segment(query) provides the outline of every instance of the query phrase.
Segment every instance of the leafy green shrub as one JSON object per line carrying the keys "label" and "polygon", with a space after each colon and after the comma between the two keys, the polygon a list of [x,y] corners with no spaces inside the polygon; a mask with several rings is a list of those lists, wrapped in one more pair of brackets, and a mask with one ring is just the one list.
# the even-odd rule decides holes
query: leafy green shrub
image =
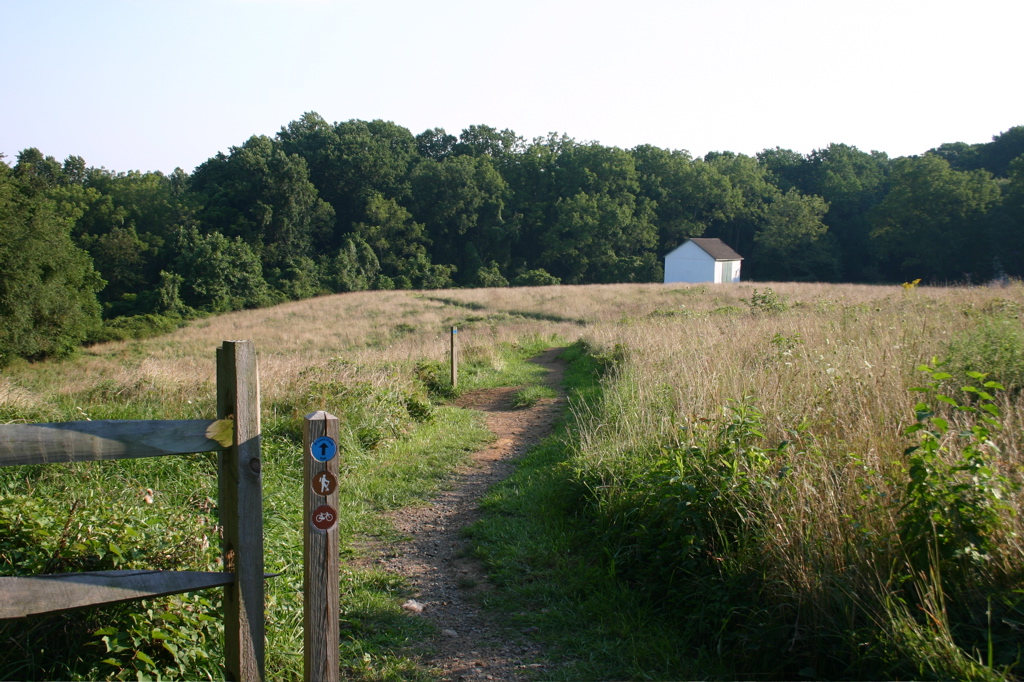
{"label": "leafy green shrub", "polygon": [[[920,401],[915,407],[917,422],[906,430],[907,435],[919,435],[920,443],[909,449],[908,481],[899,522],[900,536],[914,571],[922,572],[939,562],[949,568],[982,562],[990,550],[992,534],[1001,523],[1001,511],[1007,508],[1004,489],[1009,484],[1006,478],[996,473],[989,461],[991,428],[1000,428],[999,411],[992,392],[1003,388],[998,382],[985,380],[985,374],[968,372],[969,377],[979,384],[962,388],[976,404],[962,404],[953,398],[938,392],[940,385],[953,375],[922,364],[918,369],[928,375],[930,380],[926,387],[911,389],[925,394],[930,401]],[[952,426],[961,436],[956,441],[944,438]]]}
{"label": "leafy green shrub", "polygon": [[1014,317],[1000,317],[984,319],[971,331],[953,339],[947,349],[945,368],[956,382],[961,384],[966,381],[970,372],[984,372],[1010,390],[1016,392],[1024,388],[1024,327]]}
{"label": "leafy green shrub", "polygon": [[617,344],[609,350],[598,352],[592,350],[588,351],[596,366],[599,375],[603,375],[607,373],[623,362],[627,355],[625,346],[621,344]]}
{"label": "leafy green shrub", "polygon": [[546,270],[539,268],[540,269],[527,270],[519,274],[511,280],[511,285],[515,287],[536,286],[549,286],[561,284],[560,278],[550,275]]}
{"label": "leafy green shrub", "polygon": [[[10,493],[0,495],[0,573],[7,575],[136,569],[216,570],[217,538],[214,504],[203,492],[196,492],[182,507],[154,502],[151,508],[142,495],[104,489],[103,481],[115,480],[135,469],[156,473],[161,464],[149,461],[20,467],[18,474],[0,479],[5,488],[19,488],[27,481],[49,493],[45,495]],[[220,597],[209,592],[59,613],[0,623],[0,637],[17,645],[0,650],[0,679],[22,679],[29,670],[48,679],[150,679],[169,676],[181,679],[220,677]],[[74,492],[82,484],[98,486],[86,492]]]}
{"label": "leafy green shrub", "polygon": [[410,416],[416,421],[422,423],[431,421],[433,418],[433,405],[427,397],[410,393],[405,396],[405,407]]}
{"label": "leafy green shrub", "polygon": [[131,608],[106,609],[110,624],[92,633],[100,640],[91,646],[101,649],[103,658],[88,671],[84,678],[118,680],[176,678],[181,679],[216,678],[221,676],[223,630],[221,593],[218,589],[189,594],[182,594],[158,600],[142,600],[131,605]]}
{"label": "leafy green shrub", "polygon": [[151,314],[143,314],[124,317],[118,317],[104,322],[102,326],[91,333],[86,343],[96,343],[134,339],[142,339],[172,332],[184,325],[186,320],[180,317]]}
{"label": "leafy green shrub", "polygon": [[697,317],[698,315],[688,309],[684,306],[681,306],[676,309],[654,309],[648,316],[653,318],[664,317],[668,318],[675,317],[679,317],[688,318]]}
{"label": "leafy green shrub", "polygon": [[482,266],[478,269],[473,278],[473,284],[478,287],[505,287],[509,286],[509,282],[501,273],[499,267],[496,262],[492,261],[488,266]]}
{"label": "leafy green shrub", "polygon": [[446,364],[435,361],[425,361],[416,365],[415,370],[416,379],[425,387],[428,394],[443,399],[453,398],[458,394],[451,384],[450,367]]}
{"label": "leafy green shrub", "polygon": [[752,313],[759,314],[777,314],[786,311],[789,307],[785,299],[777,294],[771,288],[767,287],[760,294],[757,289],[754,289],[750,299],[741,299],[749,308]]}

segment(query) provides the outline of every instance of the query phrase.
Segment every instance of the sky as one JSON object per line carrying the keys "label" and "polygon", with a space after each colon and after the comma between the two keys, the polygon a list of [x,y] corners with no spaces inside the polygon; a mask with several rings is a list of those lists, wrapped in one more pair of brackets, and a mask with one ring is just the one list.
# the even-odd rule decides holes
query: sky
{"label": "sky", "polygon": [[710,150],[750,154],[778,146],[806,154],[835,142],[900,156],[922,153],[945,142],[981,143],[1024,121],[1023,52],[1024,1],[1009,0],[259,0],[0,0],[0,150],[12,164],[20,150],[33,146],[61,161],[70,154],[113,171],[188,170],[255,135],[272,135],[310,110],[330,121],[385,119],[417,133],[437,126],[454,135],[473,124],[511,130],[528,140],[554,132],[627,149],[644,143],[702,156]]}

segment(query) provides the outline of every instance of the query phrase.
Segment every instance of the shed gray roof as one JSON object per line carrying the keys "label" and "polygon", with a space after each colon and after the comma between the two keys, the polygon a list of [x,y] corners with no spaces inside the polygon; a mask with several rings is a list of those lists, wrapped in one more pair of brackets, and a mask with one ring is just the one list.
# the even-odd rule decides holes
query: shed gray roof
{"label": "shed gray roof", "polygon": [[718,238],[691,238],[690,240],[707,253],[717,261],[723,261],[742,260],[744,258]]}

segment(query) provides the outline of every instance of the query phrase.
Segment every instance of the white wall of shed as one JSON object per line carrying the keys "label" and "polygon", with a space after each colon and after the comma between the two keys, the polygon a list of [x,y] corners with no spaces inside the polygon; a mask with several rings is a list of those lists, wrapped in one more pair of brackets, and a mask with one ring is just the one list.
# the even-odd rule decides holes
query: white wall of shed
{"label": "white wall of shed", "polygon": [[691,242],[687,242],[681,247],[672,252],[665,257],[665,266],[664,283],[672,283],[676,282],[689,283],[712,282],[722,276],[715,260],[709,255]]}

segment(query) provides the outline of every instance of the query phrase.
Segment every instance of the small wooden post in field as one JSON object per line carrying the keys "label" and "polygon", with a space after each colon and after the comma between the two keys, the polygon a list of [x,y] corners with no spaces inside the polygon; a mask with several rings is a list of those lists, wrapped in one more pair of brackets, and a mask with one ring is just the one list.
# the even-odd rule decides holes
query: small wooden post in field
{"label": "small wooden post in field", "polygon": [[260,399],[255,347],[251,341],[225,341],[217,351],[217,399],[219,419],[234,419],[234,438],[230,448],[221,452],[219,458],[219,514],[223,530],[222,547],[224,571],[234,573],[235,582],[225,587],[224,610],[225,638],[225,666],[228,679],[244,682],[265,680],[265,650],[261,459],[260,454]]}
{"label": "small wooden post in field", "polygon": [[304,493],[304,679],[310,682],[337,682],[339,678],[339,558],[338,521],[338,419],[323,410],[305,416],[303,425]]}
{"label": "small wooden post in field", "polygon": [[457,388],[458,378],[458,351],[457,336],[458,328],[453,326],[451,330],[451,348],[450,352],[451,362],[451,384],[453,389]]}

